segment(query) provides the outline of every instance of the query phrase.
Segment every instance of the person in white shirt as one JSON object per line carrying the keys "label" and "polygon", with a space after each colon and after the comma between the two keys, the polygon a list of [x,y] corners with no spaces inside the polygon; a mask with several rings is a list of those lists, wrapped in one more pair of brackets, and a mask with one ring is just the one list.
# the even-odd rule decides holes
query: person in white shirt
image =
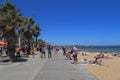
{"label": "person in white shirt", "polygon": [[73,48],[73,58],[74,62],[72,63],[76,64],[78,62],[77,55],[78,49],[78,45],[75,45]]}

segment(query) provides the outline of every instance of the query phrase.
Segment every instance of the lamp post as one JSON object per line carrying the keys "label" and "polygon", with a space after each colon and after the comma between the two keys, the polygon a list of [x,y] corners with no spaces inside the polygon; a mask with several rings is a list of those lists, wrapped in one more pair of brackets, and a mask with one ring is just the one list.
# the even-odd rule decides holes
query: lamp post
{"label": "lamp post", "polygon": [[21,37],[22,36],[18,35],[18,44],[21,49]]}
{"label": "lamp post", "polygon": [[16,30],[17,42],[19,47],[21,47],[21,34],[22,36],[21,32],[21,30],[20,32],[18,27]]}

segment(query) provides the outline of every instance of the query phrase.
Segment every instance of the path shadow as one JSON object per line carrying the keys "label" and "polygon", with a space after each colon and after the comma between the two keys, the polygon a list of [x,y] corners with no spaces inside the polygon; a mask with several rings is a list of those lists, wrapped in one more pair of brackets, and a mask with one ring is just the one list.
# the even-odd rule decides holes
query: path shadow
{"label": "path shadow", "polygon": [[80,64],[80,62],[74,63],[75,62],[70,62],[70,64]]}
{"label": "path shadow", "polygon": [[25,62],[29,59],[21,58],[23,59],[17,59],[13,62]]}
{"label": "path shadow", "polygon": [[14,62],[10,62],[10,59],[8,58],[5,59],[4,57],[1,61],[0,59],[0,65],[8,65],[14,63],[23,62],[27,62],[28,59],[20,58],[22,59],[15,59]]}
{"label": "path shadow", "polygon": [[6,57],[0,56],[0,62],[5,62],[5,63],[10,61],[9,57]]}
{"label": "path shadow", "polygon": [[75,64],[72,62],[70,62],[70,64]]}

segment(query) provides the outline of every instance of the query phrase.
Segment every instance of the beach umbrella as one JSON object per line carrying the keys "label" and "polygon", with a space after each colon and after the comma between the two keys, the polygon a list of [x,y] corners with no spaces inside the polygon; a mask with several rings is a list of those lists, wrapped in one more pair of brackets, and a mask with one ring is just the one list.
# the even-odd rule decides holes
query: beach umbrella
{"label": "beach umbrella", "polygon": [[6,42],[1,42],[0,40],[0,45],[6,45],[8,43]]}

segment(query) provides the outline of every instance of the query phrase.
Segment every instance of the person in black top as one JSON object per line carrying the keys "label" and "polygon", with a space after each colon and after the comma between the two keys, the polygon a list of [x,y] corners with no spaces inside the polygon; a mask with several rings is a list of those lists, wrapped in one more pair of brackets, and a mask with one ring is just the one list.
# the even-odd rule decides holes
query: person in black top
{"label": "person in black top", "polygon": [[51,58],[52,57],[51,52],[52,49],[49,45],[48,48],[48,58]]}
{"label": "person in black top", "polygon": [[42,48],[41,45],[39,51],[40,49],[40,58],[42,58]]}
{"label": "person in black top", "polygon": [[66,53],[66,50],[64,46],[62,49],[63,51],[63,55],[67,54]]}

